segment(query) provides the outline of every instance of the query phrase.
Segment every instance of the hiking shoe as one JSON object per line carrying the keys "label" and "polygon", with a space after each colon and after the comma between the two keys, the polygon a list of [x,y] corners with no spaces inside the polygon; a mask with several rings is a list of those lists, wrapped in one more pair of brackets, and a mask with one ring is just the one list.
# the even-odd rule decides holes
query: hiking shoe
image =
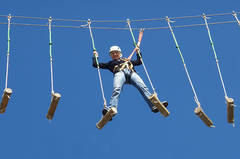
{"label": "hiking shoe", "polygon": [[[159,112],[159,111],[156,106],[153,106],[152,108],[152,112],[156,113]],[[165,106],[165,109],[168,105],[168,103],[169,102],[165,101],[161,103]]]}

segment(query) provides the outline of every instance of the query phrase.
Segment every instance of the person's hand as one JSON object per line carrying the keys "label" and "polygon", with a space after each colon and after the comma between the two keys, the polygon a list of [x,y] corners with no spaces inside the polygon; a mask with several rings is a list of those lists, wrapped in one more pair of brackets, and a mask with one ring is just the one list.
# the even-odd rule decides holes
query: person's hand
{"label": "person's hand", "polygon": [[93,51],[94,56],[97,57],[98,57],[98,52],[97,51]]}
{"label": "person's hand", "polygon": [[130,61],[130,59],[128,58],[121,58],[125,61]]}
{"label": "person's hand", "polygon": [[136,46],[136,52],[140,52],[140,50],[139,46]]}

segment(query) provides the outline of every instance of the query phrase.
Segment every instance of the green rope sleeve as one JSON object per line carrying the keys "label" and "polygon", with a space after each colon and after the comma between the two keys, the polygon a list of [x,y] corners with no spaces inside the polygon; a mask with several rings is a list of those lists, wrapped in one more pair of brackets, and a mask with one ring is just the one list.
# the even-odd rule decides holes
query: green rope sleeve
{"label": "green rope sleeve", "polygon": [[9,23],[8,28],[8,46],[7,53],[9,56],[10,52],[10,23],[11,15],[9,15],[8,18]]}
{"label": "green rope sleeve", "polygon": [[137,45],[133,32],[130,24],[130,19],[127,19],[127,23],[129,27],[130,32],[134,43],[135,48]]}
{"label": "green rope sleeve", "polygon": [[205,14],[203,14],[203,18],[205,22],[206,27],[208,34],[211,45],[211,47],[212,47],[216,62],[218,70],[218,71],[222,85],[225,96],[226,98],[227,96],[227,94],[225,86],[222,75],[219,64],[218,59],[214,45],[210,31],[209,26],[208,28],[207,18]]}
{"label": "green rope sleeve", "polygon": [[50,57],[52,57],[52,40],[51,27],[52,18],[50,16],[49,21],[49,49]]}
{"label": "green rope sleeve", "polygon": [[[132,30],[130,23],[130,19],[127,19],[127,23],[129,27],[130,32],[133,40],[134,46],[137,47],[137,44]],[[139,50],[137,50],[137,53],[139,56],[141,60],[142,58],[141,54]]]}
{"label": "green rope sleeve", "polygon": [[[91,26],[91,22],[89,18],[88,21],[88,26],[89,30],[92,43],[93,51],[97,51],[97,49],[96,49],[94,40],[92,31]],[[94,57],[97,64],[97,68],[99,68],[99,64],[97,56],[94,54]]]}
{"label": "green rope sleeve", "polygon": [[168,24],[170,30],[173,37],[174,41],[176,45],[176,47],[179,53],[184,66],[185,71],[187,76],[192,89],[194,95],[194,99],[196,103],[198,106],[198,107],[202,107],[200,105],[200,103],[198,99],[197,94],[194,87],[190,76],[186,65],[181,51],[176,38],[172,28],[170,24],[170,21],[168,17],[166,17],[166,20]]}

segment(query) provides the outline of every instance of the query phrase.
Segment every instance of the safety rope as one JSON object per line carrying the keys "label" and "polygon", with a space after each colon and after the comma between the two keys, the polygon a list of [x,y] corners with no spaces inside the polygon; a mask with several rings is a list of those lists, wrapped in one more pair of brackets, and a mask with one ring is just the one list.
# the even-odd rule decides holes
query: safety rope
{"label": "safety rope", "polygon": [[54,94],[53,79],[53,67],[52,52],[52,42],[51,31],[52,17],[49,17],[48,21],[49,23],[49,48],[50,58],[50,62],[51,76],[51,90],[52,94]]}
{"label": "safety rope", "polygon": [[212,47],[216,62],[218,70],[218,71],[222,85],[224,91],[225,97],[228,97],[227,94],[224,83],[220,68],[217,55],[215,49],[213,41],[211,35],[210,30],[208,26],[207,19],[208,18],[204,13],[203,16],[202,16],[205,22],[206,27],[208,32],[208,34],[210,41]]}
{"label": "safety rope", "polygon": [[[100,70],[99,65],[98,58],[94,53],[94,57],[96,61],[97,65],[98,74],[100,83],[101,93],[102,91],[102,96],[104,103],[104,108],[108,107],[107,106],[106,98],[105,98],[103,86],[102,81]],[[93,51],[96,51],[95,44],[92,31],[91,26],[91,21],[92,20],[88,19],[88,26],[90,34],[90,35],[92,42]]]}
{"label": "safety rope", "polygon": [[138,48],[139,49],[143,35],[143,33],[144,29],[140,29],[139,36],[138,40],[137,47],[134,48],[134,49],[127,59],[130,60],[131,60],[132,57],[135,52],[137,52]]}
{"label": "safety rope", "polygon": [[186,65],[181,51],[176,38],[171,25],[171,24],[169,23],[174,21],[170,21],[170,20],[167,16],[166,19],[167,22],[172,35],[175,43],[176,45],[176,47],[179,53],[184,66],[184,68],[188,78],[190,84],[193,92],[194,94],[194,99],[196,103],[198,106],[198,107],[202,107],[200,105],[200,103],[198,99],[197,94],[194,87],[190,76]]}
{"label": "safety rope", "polygon": [[[59,25],[52,25],[52,27],[59,28],[63,28],[80,29],[88,29],[88,27],[81,26]],[[11,23],[11,25],[22,26],[27,26],[44,27],[48,27],[48,25],[44,24],[38,24],[22,23]],[[110,27],[91,27],[92,29],[107,30],[129,30],[129,28]],[[183,28],[192,27],[201,26],[205,26],[205,24],[188,24],[190,25],[186,25],[172,26],[172,28]],[[208,25],[214,25],[223,24],[236,23],[236,21],[223,21],[219,22],[216,22],[208,23]],[[156,30],[169,29],[169,27],[147,27],[149,28],[144,28],[144,30]],[[142,28],[132,28],[132,30],[139,30]],[[6,25],[9,23],[0,23],[2,25]]]}
{"label": "safety rope", "polygon": [[9,13],[8,20],[8,43],[7,54],[7,58],[6,73],[6,77],[5,86],[5,90],[7,87],[8,81],[8,77],[9,63],[10,49],[10,28],[11,20],[11,16]]}
{"label": "safety rope", "polygon": [[[156,92],[151,80],[145,65],[141,55],[139,49],[136,50],[138,55],[139,56],[141,61],[146,74],[150,84],[154,93],[156,94]],[[127,23],[131,34],[132,36],[133,41],[136,49],[137,48],[139,47],[137,44],[134,36],[133,33],[130,23],[130,21],[131,20],[127,19]]]}
{"label": "safety rope", "polygon": [[[92,22],[101,23],[122,23],[120,22],[124,23],[126,21],[124,20],[92,20]],[[131,20],[131,22],[135,22],[152,21],[156,21],[165,20],[165,18],[152,18],[150,19],[141,19]],[[169,19],[185,19],[198,18],[203,16],[201,15],[194,15],[192,16],[187,16],[173,17],[169,17]],[[34,19],[45,20],[49,18],[37,17],[20,16],[11,16],[15,18],[28,19]],[[64,21],[81,22],[86,22],[86,20],[70,19],[61,19],[55,18],[52,20],[57,21]],[[231,13],[227,12],[229,13],[225,13],[209,14],[205,16],[209,16],[208,17],[229,15],[233,14]],[[7,17],[7,15],[0,15],[0,17]],[[236,12],[239,13],[240,13],[240,12]]]}
{"label": "safety rope", "polygon": [[234,10],[233,13],[233,15],[235,18],[239,26],[240,26],[240,22],[237,16],[237,14]]}

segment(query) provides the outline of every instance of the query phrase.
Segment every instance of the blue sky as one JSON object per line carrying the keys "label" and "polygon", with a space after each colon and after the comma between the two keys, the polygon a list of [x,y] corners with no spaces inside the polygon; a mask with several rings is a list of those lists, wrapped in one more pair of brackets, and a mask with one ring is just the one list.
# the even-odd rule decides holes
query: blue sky
{"label": "blue sky", "polygon": [[[125,85],[120,98],[118,115],[100,131],[94,126],[100,118],[103,104],[97,72],[91,65],[92,49],[91,40],[87,29],[61,28],[53,28],[52,32],[54,68],[54,90],[62,95],[53,120],[50,124],[46,117],[51,98],[48,27],[21,26],[11,25],[10,65],[8,85],[13,91],[6,113],[0,115],[1,137],[1,158],[8,159],[16,158],[29,159],[55,158],[62,159],[90,159],[101,158],[110,159],[137,158],[142,159],[149,158],[182,159],[221,158],[236,159],[240,154],[238,149],[240,120],[239,116],[240,64],[239,43],[240,27],[235,23],[208,26],[211,31],[228,96],[234,98],[236,106],[235,113],[236,128],[227,123],[226,107],[224,95],[206,28],[203,26],[173,29],[181,49],[200,102],[204,110],[214,123],[217,128],[207,128],[193,112],[196,105],[182,62],[176,48],[169,29],[153,30],[145,30],[141,45],[141,49],[145,63],[160,100],[168,100],[170,116],[166,118],[159,114],[152,113],[138,91],[130,85]],[[1,2],[0,15],[13,15],[35,17],[73,19],[111,20],[142,19],[160,18],[165,16],[174,17],[206,14],[229,13],[234,10],[239,11],[240,2],[236,0],[222,1],[191,1],[187,0],[159,1],[155,0],[141,1],[123,1],[106,0],[100,1],[54,0],[30,1],[26,0],[18,1],[14,0]],[[119,45],[123,51],[123,56],[128,56],[133,49],[132,39],[129,30],[93,30],[96,47],[99,53],[99,60],[103,62],[110,60],[108,53],[109,47],[113,45]],[[0,25],[0,90],[4,90],[5,77],[7,42],[7,25]],[[112,75],[109,71],[101,70],[106,98],[108,102],[112,91]],[[159,27],[168,26],[165,21],[152,21],[148,22],[131,22],[132,27]],[[204,23],[203,18],[179,19],[171,25],[197,24]],[[24,23],[47,24],[47,20],[18,19],[12,17],[12,23]],[[126,23],[92,23],[92,26],[107,27],[127,27]],[[235,20],[232,15],[213,17],[208,22],[229,21]],[[139,65],[136,69],[150,89],[143,67]],[[56,25],[81,25],[86,24],[79,22],[52,22]],[[0,23],[8,22],[5,17],[0,17]],[[136,39],[139,32],[134,31]]]}

